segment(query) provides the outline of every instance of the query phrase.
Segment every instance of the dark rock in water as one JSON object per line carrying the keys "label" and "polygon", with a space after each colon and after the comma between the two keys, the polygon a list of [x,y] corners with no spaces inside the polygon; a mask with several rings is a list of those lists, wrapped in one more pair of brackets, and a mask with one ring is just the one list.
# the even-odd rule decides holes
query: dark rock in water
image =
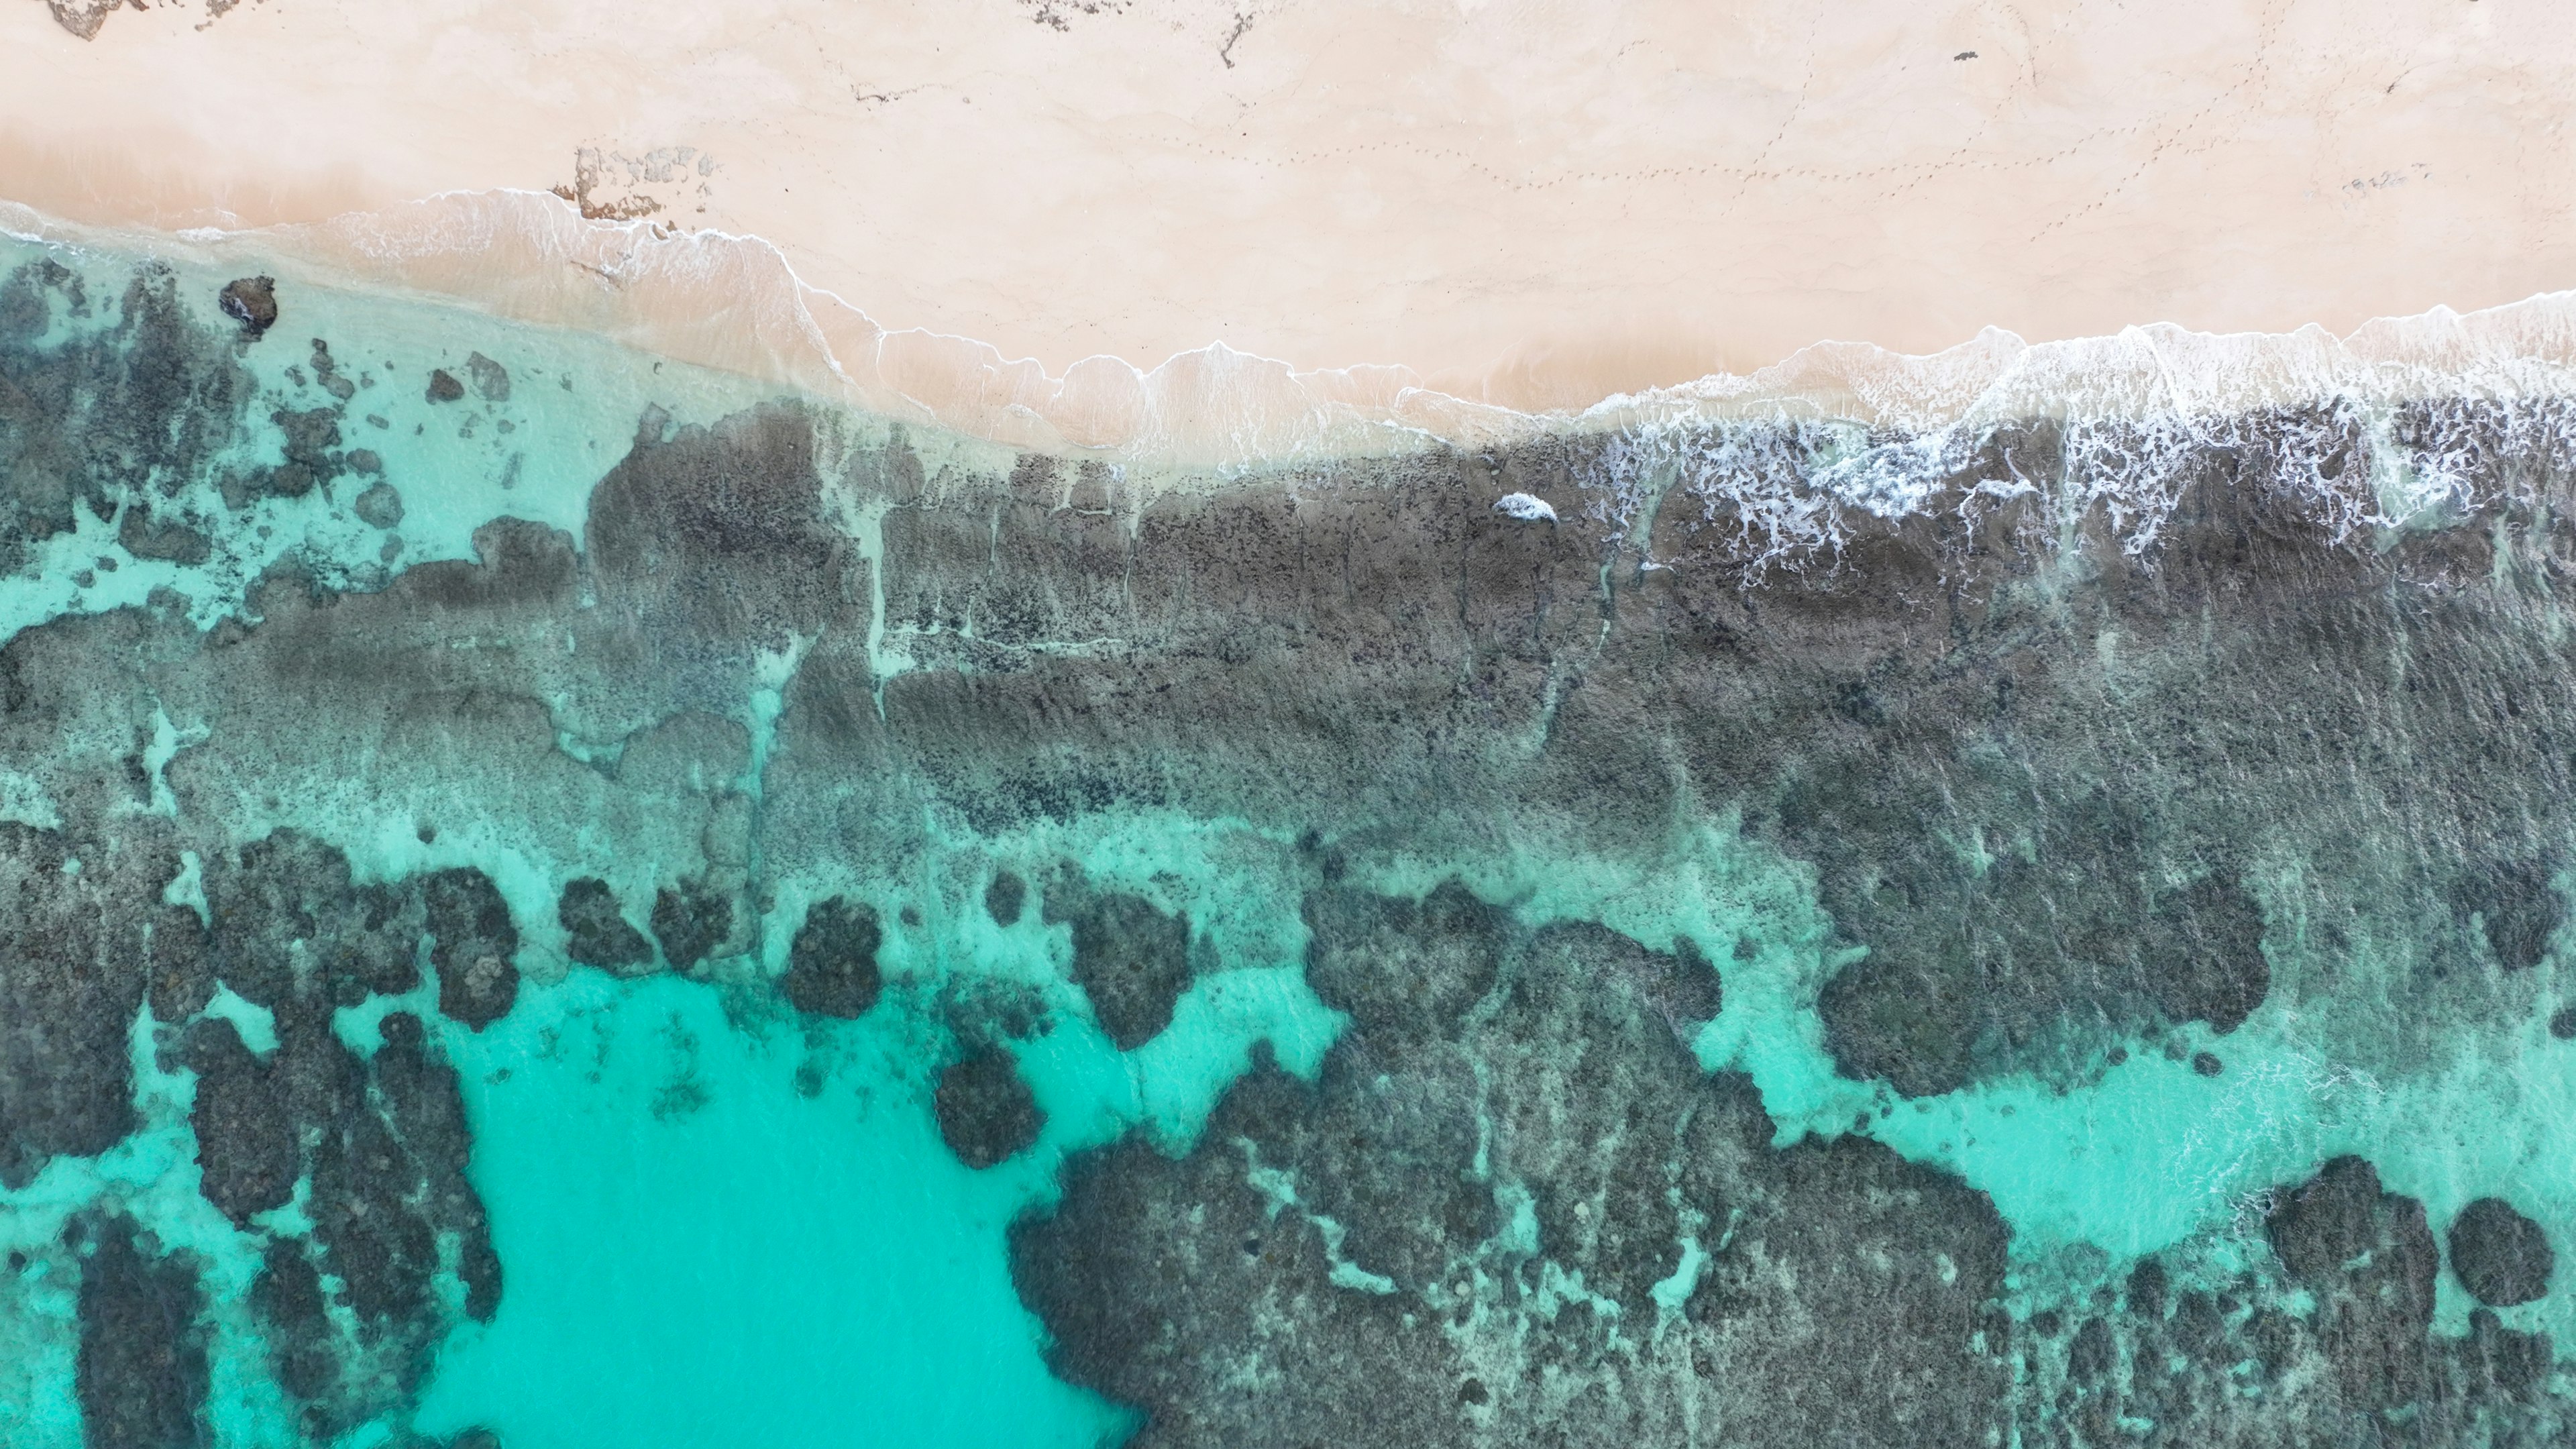
{"label": "dark rock in water", "polygon": [[[1725,1424],[1726,1445],[1978,1443],[2004,1417],[2005,1361],[1975,1348],[2003,1282],[2007,1232],[1984,1195],[1863,1139],[1772,1149],[1773,1126],[1743,1078],[1703,1076],[1671,1029],[1655,952],[1593,925],[1528,933],[1454,884],[1419,902],[1330,888],[1309,896],[1309,982],[1354,1020],[1311,1087],[1261,1061],[1228,1094],[1190,1155],[1176,1161],[1133,1139],[1074,1161],[1058,1211],[1012,1229],[1013,1281],[1052,1334],[1056,1370],[1147,1412],[1138,1444],[1479,1443],[1623,1444],[1689,1442],[1684,1423]],[[1652,1293],[1676,1268],[1684,1211],[1731,1227],[1671,1321]],[[1660,1323],[1658,1351],[1623,1347],[1610,1319],[1586,1306],[1534,1302],[1541,1259],[1618,1305],[1617,1324]],[[1502,1183],[1527,1193],[1538,1231],[1535,1252],[1516,1238]],[[1253,1185],[1254,1166],[1296,1184],[1285,1206]],[[1227,1369],[1248,1354],[1269,1370],[1249,1384]]]}
{"label": "dark rock in water", "polygon": [[254,1214],[288,1204],[301,1169],[297,1124],[287,1092],[274,1067],[247,1049],[232,1022],[219,1019],[199,1023],[189,1031],[187,1062],[198,1075],[191,1117],[201,1168],[201,1193],[239,1227],[248,1228]]}
{"label": "dark rock in water", "polygon": [[2170,1288],[2170,1277],[2163,1265],[2154,1258],[2148,1258],[2140,1261],[2132,1270],[2125,1286],[2125,1302],[2130,1313],[2141,1318],[2157,1320],[2164,1316]]}
{"label": "dark rock in water", "polygon": [[2565,917],[2565,903],[2552,886],[2553,869],[2541,861],[2524,860],[2496,862],[2473,868],[2453,884],[2452,897],[2455,910],[2464,917],[2475,916],[2499,963],[2509,970],[2524,970],[2540,962],[2547,954],[2552,939]]}
{"label": "dark rock in water", "polygon": [[[302,1402],[308,1436],[325,1441],[417,1390],[429,1350],[454,1319],[439,1287],[443,1239],[452,1242],[465,1317],[488,1320],[500,1302],[501,1268],[480,1198],[466,1174],[471,1145],[457,1074],[440,1056],[419,1017],[390,1013],[379,1024],[382,1043],[371,1060],[361,1060],[339,1041],[328,1010],[296,997],[278,1010],[279,1048],[268,1064],[272,1096],[291,1110],[307,1144],[309,1241],[279,1237],[268,1246],[251,1293],[279,1385]],[[356,1318],[356,1335],[345,1335],[330,1312],[325,1275],[337,1280],[336,1300]]]}
{"label": "dark rock in water", "polygon": [[128,1036],[147,995],[150,954],[145,938],[159,901],[155,879],[166,880],[174,867],[157,853],[133,851],[110,855],[16,822],[0,821],[0,1186],[23,1188],[55,1156],[93,1156],[110,1148],[135,1125]]}
{"label": "dark rock in water", "polygon": [[732,930],[733,904],[729,896],[693,883],[659,889],[650,917],[651,929],[668,963],[675,969],[686,970],[704,961]]}
{"label": "dark rock in water", "polygon": [[2267,1216],[2264,1229],[2276,1253],[2294,1277],[2308,1284],[2329,1281],[2349,1262],[2371,1249],[2377,1239],[2382,1196],[2376,1171],[2364,1158],[2343,1155],[2326,1163],[2315,1177],[2284,1194]]}
{"label": "dark rock in water", "polygon": [[427,400],[433,403],[447,403],[461,400],[465,394],[464,384],[451,373],[443,369],[433,369],[426,390]]}
{"label": "dark rock in water", "polygon": [[497,1434],[488,1429],[474,1428],[462,1432],[450,1441],[448,1449],[503,1449],[502,1442]]}
{"label": "dark rock in water", "polygon": [[2490,1307],[2506,1307],[2535,1301],[2547,1295],[2554,1270],[2554,1252],[2543,1228],[2499,1198],[2487,1197],[2468,1204],[2453,1221],[2448,1237],[2451,1267],[2474,1297]]}
{"label": "dark rock in water", "polygon": [[1045,1116],[1019,1072],[1015,1056],[1003,1047],[987,1047],[944,1069],[935,1092],[935,1110],[942,1138],[954,1154],[969,1168],[982,1170],[1002,1162],[1031,1146],[1044,1128]]}
{"label": "dark rock in water", "polygon": [[2437,1370],[2428,1336],[2440,1256],[2419,1201],[2382,1191],[2375,1169],[2364,1159],[2347,1155],[2326,1163],[2312,1180],[2280,1193],[2265,1223],[2266,1236],[2293,1278],[2316,1295],[2315,1347],[2331,1364],[2337,1381],[2350,1403],[2391,1409],[2424,1397]]}
{"label": "dark rock in water", "polygon": [[[643,441],[592,491],[584,551],[597,579],[597,606],[672,644],[657,672],[672,676],[672,685],[738,698],[748,684],[748,655],[849,622],[851,598],[865,596],[855,544],[824,519],[811,418],[790,409],[763,408],[703,429],[682,429],[667,441]],[[718,681],[712,659],[739,661]]]}
{"label": "dark rock in water", "polygon": [[2173,1022],[2203,1020],[2221,1035],[2234,1031],[2270,994],[2270,966],[2262,951],[2263,920],[2259,907],[2231,874],[2215,873],[2201,878],[2179,893],[2157,903],[2140,957],[2149,971],[2148,989],[2160,1010]]}
{"label": "dark rock in water", "polygon": [[317,472],[338,472],[338,465],[328,454],[342,442],[338,411],[328,408],[315,408],[301,411],[281,410],[271,413],[271,420],[284,431],[286,454],[290,461],[311,467]]}
{"label": "dark rock in water", "polygon": [[232,280],[223,287],[218,296],[219,307],[225,315],[240,323],[247,334],[255,341],[276,322],[279,314],[274,279],[265,275]]}
{"label": "dark rock in water", "polygon": [[406,1013],[394,1013],[380,1023],[383,1043],[372,1065],[394,1129],[424,1176],[422,1201],[434,1226],[459,1237],[457,1273],[465,1288],[464,1307],[467,1318],[488,1322],[500,1303],[503,1267],[493,1246],[483,1202],[467,1176],[471,1143],[457,1071],[431,1050],[422,1021]]}
{"label": "dark rock in water", "polygon": [[1006,927],[1015,924],[1022,916],[1027,890],[1025,880],[1013,873],[1005,871],[996,875],[986,888],[983,900],[988,914],[995,924]]}
{"label": "dark rock in water", "polygon": [[[1445,1034],[1494,987],[1511,931],[1508,913],[1482,902],[1458,882],[1440,884],[1419,904],[1351,889],[1331,888],[1309,894],[1302,909],[1311,937],[1305,964],[1308,980],[1325,1003],[1352,1015],[1354,1029],[1367,1039],[1394,1044],[1412,1040],[1419,1033]],[[1376,963],[1395,958],[1407,963],[1403,973],[1388,972]]]}
{"label": "dark rock in water", "polygon": [[2079,1382],[2097,1382],[2108,1374],[2117,1364],[2117,1347],[2108,1322],[2099,1317],[2088,1319],[2080,1326],[2069,1346],[2067,1364],[2068,1377]]}
{"label": "dark rock in water", "polygon": [[495,402],[507,401],[511,393],[511,378],[505,366],[477,352],[468,354],[467,365],[476,392],[484,401]]}
{"label": "dark rock in water", "polygon": [[429,1318],[437,1260],[436,1229],[410,1201],[421,1179],[418,1165],[380,1115],[362,1109],[345,1112],[326,1124],[311,1163],[314,1233],[323,1248],[321,1267],[345,1283],[345,1299],[369,1337],[383,1340]]}
{"label": "dark rock in water", "polygon": [[151,915],[148,930],[147,999],[157,1022],[180,1022],[203,1010],[211,998],[215,983],[208,961],[208,932],[194,911],[184,906],[166,905]]}
{"label": "dark rock in water", "polygon": [[310,363],[315,373],[315,381],[337,401],[344,404],[353,399],[357,389],[356,384],[340,372],[325,339],[311,339]]}
{"label": "dark rock in water", "polygon": [[1717,968],[1688,937],[1679,937],[1670,956],[1655,954],[1642,959],[1646,996],[1686,1042],[1695,1035],[1699,1027],[1721,1015],[1724,1000],[1723,983]]}
{"label": "dark rock in water", "polygon": [[587,876],[567,882],[558,901],[558,920],[569,936],[568,955],[577,964],[622,971],[648,964],[652,958],[652,944],[623,916],[615,896],[604,880]]}
{"label": "dark rock in water", "polygon": [[2223,1060],[2214,1054],[2205,1051],[2192,1053],[2190,1060],[2190,1064],[2195,1074],[2205,1077],[2215,1077],[2223,1074],[2225,1069]]}
{"label": "dark rock in water", "polygon": [[277,1237],[267,1245],[251,1294],[252,1307],[263,1321],[273,1370],[281,1387],[299,1399],[318,1400],[330,1397],[340,1384],[340,1366],[337,1347],[319,1274],[297,1239]]}
{"label": "dark rock in water", "polygon": [[[209,867],[206,887],[216,924],[207,944],[214,971],[234,990],[260,1006],[286,1007],[303,991],[318,991],[331,1005],[354,1005],[373,994],[401,994],[418,983],[415,948],[424,925],[421,904],[408,888],[355,885],[345,854],[300,832],[281,831],[240,848],[231,861]],[[300,944],[307,957],[322,964],[322,972],[299,982],[293,968]]]}
{"label": "dark rock in water", "polygon": [[2473,1388],[2487,1385],[2513,1399],[2526,1400],[2547,1380],[2555,1366],[2550,1336],[2546,1333],[2517,1331],[2505,1328],[2494,1311],[2481,1307],[2470,1314],[2471,1334],[2465,1347]]}
{"label": "dark rock in water", "polygon": [[2175,1300],[2170,1336],[2177,1350],[2193,1361],[2213,1361],[2225,1345],[2230,1328],[2227,1313],[2215,1295],[2201,1290],[2187,1290]]}
{"label": "dark rock in water", "polygon": [[2576,1004],[2562,1007],[2552,1014],[2548,1023],[2548,1031],[2553,1038],[2560,1040],[2576,1040]]}
{"label": "dark rock in water", "polygon": [[877,1002],[883,985],[876,957],[883,936],[877,915],[871,906],[836,896],[811,906],[791,945],[788,969],[778,981],[782,993],[797,1010],[814,1015],[852,1020],[864,1014]]}
{"label": "dark rock in water", "polygon": [[150,504],[139,500],[128,505],[118,521],[118,544],[136,558],[170,561],[187,567],[203,563],[211,556],[211,544],[203,533],[187,524],[157,516]]}
{"label": "dark rock in water", "polygon": [[120,1215],[99,1212],[75,1221],[67,1231],[87,1253],[80,1265],[77,1307],[80,1340],[74,1380],[82,1417],[83,1442],[92,1449],[163,1449],[212,1443],[212,1430],[202,1415],[209,1383],[204,1301],[198,1270],[185,1258],[141,1247],[139,1229]]}
{"label": "dark rock in water", "polygon": [[439,972],[439,1009],[443,1015],[479,1030],[507,1013],[517,997],[519,974],[514,960],[519,938],[507,906],[488,876],[469,866],[437,872],[425,878],[422,887],[426,928],[433,938],[430,959]]}
{"label": "dark rock in water", "polygon": [[[103,522],[127,502],[166,498],[218,478],[222,461],[260,430],[250,411],[261,396],[260,385],[241,363],[238,331],[208,325],[201,310],[182,298],[176,275],[165,266],[139,265],[118,298],[92,298],[81,275],[44,256],[0,275],[0,369],[12,382],[0,399],[0,567],[20,568],[32,543],[73,529],[82,511]],[[55,322],[105,317],[114,321],[55,335]]]}
{"label": "dark rock in water", "polygon": [[1093,890],[1073,871],[1064,871],[1047,888],[1041,901],[1046,922],[1070,924],[1073,950],[1072,977],[1086,995],[1105,1033],[1123,1052],[1144,1045],[1169,1025],[1177,998],[1191,982],[1189,922],[1185,916],[1166,912],[1138,895]]}
{"label": "dark rock in water", "polygon": [[287,463],[262,471],[257,477],[255,491],[245,496],[255,497],[261,494],[282,498],[300,498],[310,493],[323,480],[309,464],[291,460]]}
{"label": "dark rock in water", "polygon": [[352,505],[357,516],[371,527],[390,529],[397,526],[405,514],[400,493],[389,483],[377,483],[359,493]]}
{"label": "dark rock in water", "polygon": [[[2201,1019],[2223,1034],[2235,1030],[2269,995],[2271,978],[2260,908],[2231,874],[2207,874],[2181,891],[2154,901],[2104,888],[2100,852],[2136,848],[2143,826],[2107,800],[2093,800],[2066,830],[2061,859],[2046,867],[2007,859],[1981,876],[1952,874],[1946,865],[1896,890],[1875,888],[1849,898],[1844,913],[1856,922],[1905,919],[1945,899],[1970,923],[1964,932],[1932,921],[1872,943],[1870,957],[1838,972],[1819,1001],[1837,1061],[1854,1076],[1884,1076],[1907,1095],[1930,1095],[1955,1089],[1975,1077],[1975,1061],[1998,1040],[2043,1039],[2061,976],[2101,979],[2075,963],[2100,962],[2131,998],[2171,1023]],[[1970,964],[1985,957],[2012,960],[2030,979],[2004,991],[1979,984]],[[2100,916],[2069,931],[2044,902],[2079,899]],[[1902,858],[1917,845],[1892,845],[1900,873],[1913,870]],[[1922,901],[1892,916],[1889,901]],[[2074,935],[2075,960],[2068,959],[2067,934]]]}
{"label": "dark rock in water", "polygon": [[[500,1266],[480,1200],[465,1173],[471,1148],[459,1084],[418,1017],[395,1011],[378,1024],[382,1043],[370,1060],[353,1053],[335,1028],[336,1011],[380,992],[410,991],[419,981],[413,955],[427,935],[445,1014],[478,1027],[503,1013],[516,990],[515,930],[492,882],[471,869],[439,872],[408,885],[356,885],[339,851],[296,832],[279,832],[208,865],[204,883],[215,925],[205,951],[232,989],[270,1010],[278,1045],[264,1059],[246,1052],[229,1022],[208,1021],[191,1028],[186,1059],[200,1071],[195,1115],[205,1195],[239,1221],[303,1179],[310,1240],[271,1243],[251,1290],[280,1386],[302,1403],[307,1436],[323,1442],[415,1391],[432,1347],[456,1316],[438,1284],[448,1241],[467,1316],[489,1316],[500,1298]],[[342,1332],[322,1284],[334,1278],[357,1331]]]}
{"label": "dark rock in water", "polygon": [[343,440],[339,429],[340,411],[332,406],[303,410],[277,409],[270,412],[269,421],[281,431],[285,462],[257,472],[250,477],[226,482],[228,500],[237,508],[256,496],[299,498],[349,471],[345,455],[338,451]]}
{"label": "dark rock in water", "polygon": [[950,978],[940,993],[941,1013],[953,1034],[972,1052],[1007,1041],[1045,1035],[1053,1029],[1044,991],[1024,983],[989,978],[971,979]]}
{"label": "dark rock in water", "polygon": [[1977,1009],[1952,982],[1949,970],[1914,971],[1892,953],[1874,951],[1870,958],[1838,971],[1827,983],[1818,1003],[1826,1021],[1828,1046],[1844,1073],[1859,1078],[1884,1077],[1906,1096],[1938,1095],[1964,1086],[1973,1070],[1970,1053],[1977,1034],[1969,1019]]}

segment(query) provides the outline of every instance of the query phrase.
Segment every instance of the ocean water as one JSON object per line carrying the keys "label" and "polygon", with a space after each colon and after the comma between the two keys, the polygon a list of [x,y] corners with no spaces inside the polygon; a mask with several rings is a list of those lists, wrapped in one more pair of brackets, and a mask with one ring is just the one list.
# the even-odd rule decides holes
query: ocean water
{"label": "ocean water", "polygon": [[1818,402],[1540,420],[1493,448],[1422,444],[1193,469],[1004,444],[412,293],[248,277],[199,251],[49,240],[0,252],[0,1248],[0,1439],[12,1445],[626,1445],[2544,1443],[2567,1430],[2569,1295],[2553,1274],[2576,1209],[2576,986],[2563,980],[2576,735],[2564,593],[2576,414],[2540,352],[2443,372],[2198,373],[2157,400],[2112,352],[1913,429]]}

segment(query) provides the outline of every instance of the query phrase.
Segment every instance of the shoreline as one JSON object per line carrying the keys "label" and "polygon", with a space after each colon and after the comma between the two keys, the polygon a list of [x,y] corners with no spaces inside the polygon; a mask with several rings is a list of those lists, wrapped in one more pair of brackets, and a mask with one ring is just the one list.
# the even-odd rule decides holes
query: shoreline
{"label": "shoreline", "polygon": [[[2147,566],[2209,506],[2266,513],[2265,534],[2365,556],[2496,513],[2555,511],[2535,489],[2576,459],[2576,294],[2558,294],[2477,316],[2385,320],[2342,340],[2314,328],[2286,337],[2206,338],[2167,328],[2033,348],[1997,332],[1930,359],[1825,344],[1783,367],[1551,416],[1459,409],[1481,437],[1410,425],[1451,400],[1415,391],[1380,409],[1300,394],[1306,410],[1261,418],[1262,394],[1227,396],[1223,372],[1163,391],[1167,415],[1232,427],[1091,451],[992,435],[903,394],[883,369],[843,365],[795,292],[764,333],[730,311],[674,335],[650,332],[669,309],[649,264],[628,287],[585,296],[607,310],[579,319],[534,314],[561,289],[499,287],[473,299],[434,289],[447,263],[549,233],[424,234],[349,226],[282,237],[338,247],[279,248],[279,235],[22,235],[42,227],[0,206],[0,340],[35,360],[148,336],[198,359],[216,393],[254,395],[218,492],[188,487],[125,515],[94,499],[97,529],[64,512],[69,560],[112,535],[137,561],[205,553],[207,536],[259,498],[319,497],[337,519],[330,480],[390,469],[422,476],[383,430],[432,423],[392,393],[351,414],[353,391],[433,369],[429,409],[463,400],[469,376],[489,409],[509,399],[508,372],[532,359],[569,394],[581,386],[585,467],[667,438],[684,414],[699,431],[779,409],[810,419],[841,448],[891,447],[915,461],[837,503],[863,532],[889,509],[989,494],[1100,517],[1138,537],[1205,509],[1302,512],[1315,498],[1353,488],[1434,499],[1595,539],[1605,568],[1642,579],[1686,560],[1745,579],[1842,565],[1891,541],[2046,557],[2112,549]],[[483,479],[485,505],[536,521],[518,487],[527,420],[495,419],[487,436],[472,408],[426,476]],[[335,360],[353,329],[406,340],[351,382]],[[809,349],[685,356],[690,343],[801,339]],[[248,274],[275,320],[257,325],[231,307],[230,292]],[[635,231],[574,221],[549,235],[608,245]],[[468,558],[481,549],[452,527],[430,556]],[[109,569],[126,603],[159,577]],[[349,268],[352,234],[374,240],[368,276]],[[284,465],[255,417],[274,406]],[[234,560],[231,588],[247,588],[258,564]],[[675,237],[660,245],[698,256],[706,237]],[[496,355],[461,352],[452,339],[479,335]],[[451,198],[553,207],[540,197]],[[1245,448],[1303,427],[1293,446]],[[389,575],[352,557],[350,578]],[[1023,473],[1061,484],[1027,493]],[[724,238],[719,260],[753,246]]]}
{"label": "shoreline", "polygon": [[568,203],[538,192],[457,193],[298,227],[170,232],[79,226],[0,199],[0,234],[125,256],[186,255],[202,268],[276,273],[289,282],[459,308],[516,323],[591,335],[631,350],[777,386],[896,422],[937,427],[968,441],[1178,473],[1295,467],[1445,448],[1503,450],[1539,437],[1805,421],[1923,436],[2052,418],[2070,422],[2210,419],[2339,402],[2379,409],[2422,398],[2508,399],[2576,394],[2576,291],[2544,293],[2476,311],[2373,318],[2341,336],[2313,324],[2292,332],[2213,334],[2157,322],[2111,335],[2032,343],[1993,327],[1932,354],[1902,354],[1857,341],[1816,341],[1771,366],[1605,397],[1582,409],[1518,410],[1442,392],[1401,365],[1305,369],[1215,342],[1144,369],[1104,354],[1056,373],[973,338],[885,327],[842,297],[807,283],[781,248],[761,238],[581,218]]}

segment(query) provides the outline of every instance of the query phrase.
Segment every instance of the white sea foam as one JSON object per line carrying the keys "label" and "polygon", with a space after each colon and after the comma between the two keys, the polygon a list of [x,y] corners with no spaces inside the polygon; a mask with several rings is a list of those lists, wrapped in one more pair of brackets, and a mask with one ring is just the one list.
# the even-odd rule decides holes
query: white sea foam
{"label": "white sea foam", "polygon": [[[2341,338],[2314,325],[2288,334],[2208,334],[2160,323],[2105,336],[2033,344],[1994,328],[1941,352],[1916,357],[1860,343],[1819,342],[1770,367],[1605,398],[1583,410],[1525,413],[1431,390],[1401,365],[1308,369],[1213,343],[1145,368],[1097,355],[1055,374],[967,337],[882,327],[849,300],[803,283],[779,249],[759,238],[587,218],[553,194],[497,191],[455,194],[304,226],[173,235],[99,232],[0,206],[0,228],[73,245],[188,251],[207,261],[309,282],[404,292],[608,337],[638,349],[763,380],[879,414],[1013,447],[1090,456],[1172,484],[1444,447],[1489,454],[1549,433],[1597,440],[1584,510],[1617,528],[1650,502],[1681,495],[1739,532],[1752,555],[1791,559],[1835,544],[1856,514],[1891,518],[1938,505],[1972,511],[2031,493],[2057,514],[2100,508],[2129,548],[2152,548],[2190,475],[2216,450],[2257,455],[2274,484],[2303,491],[2340,534],[2457,513],[2500,474],[2477,454],[2495,440],[2394,436],[2399,410],[2428,400],[2491,404],[2517,433],[2507,445],[2558,458],[2571,451],[2564,400],[2576,392],[2576,293],[2554,293],[2483,311],[2376,320]],[[2061,462],[2039,477],[2020,471],[2011,454],[1963,486],[1971,460],[1998,432],[2050,424]]]}

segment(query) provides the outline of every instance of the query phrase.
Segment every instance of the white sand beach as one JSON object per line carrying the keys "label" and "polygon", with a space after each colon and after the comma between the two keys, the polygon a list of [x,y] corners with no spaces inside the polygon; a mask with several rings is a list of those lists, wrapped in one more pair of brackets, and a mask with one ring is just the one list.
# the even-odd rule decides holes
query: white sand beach
{"label": "white sand beach", "polygon": [[[520,0],[400,7],[349,0],[243,0],[227,9],[18,0],[0,8],[0,40],[18,60],[0,94],[0,197],[76,222],[173,228],[302,224],[455,191],[565,188],[598,212],[773,242],[797,276],[888,328],[970,339],[1053,380],[1101,356],[1144,368],[1211,342],[1305,368],[1396,368],[1350,375],[1360,392],[1412,384],[1507,408],[1579,408],[1609,393],[1759,367],[1826,338],[1931,353],[1998,326],[2036,342],[2165,321],[2204,331],[2350,330],[2372,316],[2485,307],[2576,284],[2575,11],[2529,0],[2192,0],[2187,3],[1695,5],[1662,0],[1357,4],[1341,0],[974,0],[974,4]],[[451,256],[449,285],[481,285]]]}

